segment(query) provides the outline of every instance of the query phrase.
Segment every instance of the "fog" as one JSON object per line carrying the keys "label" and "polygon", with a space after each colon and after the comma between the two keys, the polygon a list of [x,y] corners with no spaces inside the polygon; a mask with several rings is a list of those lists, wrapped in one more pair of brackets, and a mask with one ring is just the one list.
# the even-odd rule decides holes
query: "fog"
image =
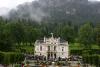
{"label": "fog", "polygon": [[[93,4],[93,1],[95,0],[90,0],[89,1],[88,3],[88,0],[39,0],[35,1],[37,0],[34,1],[25,3],[23,2],[25,4],[20,4],[19,2],[18,7],[16,4],[16,8],[12,8],[12,10],[10,6],[10,9],[11,10],[7,11],[9,8],[7,8],[7,10],[5,8],[5,11],[0,10],[1,15],[5,15],[5,17],[13,19],[19,18],[22,19],[29,19],[34,20],[40,22],[41,22],[41,20],[48,17],[51,18],[55,19],[56,16],[56,20],[58,18],[62,19],[60,18],[65,19],[67,16],[67,19],[73,16],[75,19],[76,17],[77,16],[82,17],[83,20],[83,17],[87,16],[88,13],[88,17],[90,14],[90,16],[94,14],[96,15],[98,12],[98,14],[100,13],[99,10],[100,12],[99,8],[99,4],[93,5],[95,4],[91,5],[91,4],[89,5],[87,4],[92,1]],[[7,15],[6,11],[9,13]],[[96,0],[94,1],[98,2],[100,1],[97,1]],[[87,10],[88,8],[88,12]],[[89,12],[90,11],[92,12]]]}

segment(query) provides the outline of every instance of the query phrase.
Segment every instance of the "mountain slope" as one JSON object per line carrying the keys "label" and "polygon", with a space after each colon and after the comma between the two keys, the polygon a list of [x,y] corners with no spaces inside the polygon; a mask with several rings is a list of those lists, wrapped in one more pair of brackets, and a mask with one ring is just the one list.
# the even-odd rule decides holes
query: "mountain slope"
{"label": "mountain slope", "polygon": [[23,19],[29,19],[34,20],[38,22],[44,21],[47,20],[45,21],[49,20],[50,23],[50,21],[52,22],[56,22],[54,21],[59,22],[68,21],[79,22],[83,22],[87,21],[98,22],[100,21],[99,16],[100,18],[100,2],[96,3],[90,2],[87,1],[89,0],[37,0],[39,1],[35,1],[31,3],[26,3],[18,6],[16,10],[14,10],[10,11],[10,15],[9,13],[10,18],[14,19],[18,18]]}

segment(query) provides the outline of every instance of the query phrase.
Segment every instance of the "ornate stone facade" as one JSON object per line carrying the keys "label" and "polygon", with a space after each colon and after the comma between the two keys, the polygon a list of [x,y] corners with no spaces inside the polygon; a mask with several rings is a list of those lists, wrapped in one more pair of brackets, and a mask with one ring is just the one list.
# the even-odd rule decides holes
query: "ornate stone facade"
{"label": "ornate stone facade", "polygon": [[63,40],[59,37],[60,38],[54,38],[53,34],[52,32],[52,36],[49,38],[44,37],[44,39],[40,40],[36,40],[35,45],[35,55],[41,56],[45,56],[47,59],[51,59],[51,58],[55,59],[60,57],[61,58],[68,58],[69,52],[69,47],[67,46],[69,46],[67,41]]}

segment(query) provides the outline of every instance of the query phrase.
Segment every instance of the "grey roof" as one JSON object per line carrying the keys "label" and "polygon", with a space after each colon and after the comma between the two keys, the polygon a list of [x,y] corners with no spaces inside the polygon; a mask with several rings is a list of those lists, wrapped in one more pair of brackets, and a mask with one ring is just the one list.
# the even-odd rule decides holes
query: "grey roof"
{"label": "grey roof", "polygon": [[37,43],[44,43],[44,40],[38,40]]}
{"label": "grey roof", "polygon": [[[42,38],[41,40],[37,40],[37,43],[44,43],[44,40]],[[60,39],[60,43],[68,42],[66,40],[62,39]]]}
{"label": "grey roof", "polygon": [[63,39],[60,39],[60,43],[63,43],[67,41]]}

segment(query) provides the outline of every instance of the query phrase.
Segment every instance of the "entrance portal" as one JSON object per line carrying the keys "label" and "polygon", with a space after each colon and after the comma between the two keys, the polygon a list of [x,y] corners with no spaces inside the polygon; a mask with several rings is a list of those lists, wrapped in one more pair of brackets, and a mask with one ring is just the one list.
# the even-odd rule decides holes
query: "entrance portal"
{"label": "entrance portal", "polygon": [[48,52],[47,57],[48,60],[53,60],[57,58],[56,55],[56,53],[50,52]]}

